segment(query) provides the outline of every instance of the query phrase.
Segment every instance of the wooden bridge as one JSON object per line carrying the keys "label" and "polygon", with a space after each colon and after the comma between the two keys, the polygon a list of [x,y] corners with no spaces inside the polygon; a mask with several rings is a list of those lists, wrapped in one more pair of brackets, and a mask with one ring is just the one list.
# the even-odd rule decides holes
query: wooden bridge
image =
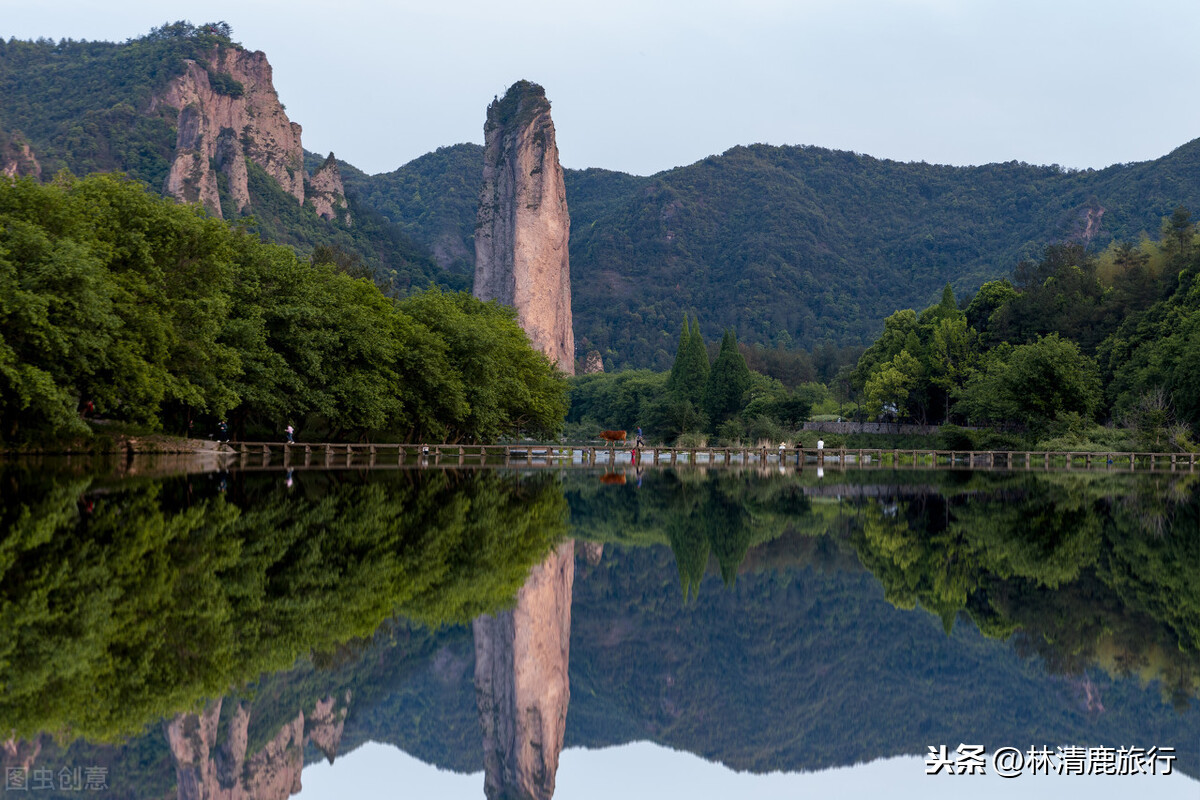
{"label": "wooden bridge", "polygon": [[460,466],[565,466],[624,465],[649,466],[743,466],[758,465],[879,468],[1001,469],[1005,470],[1098,469],[1122,471],[1197,471],[1197,453],[1109,453],[1030,451],[966,451],[848,448],[829,449],[795,448],[688,448],[648,447],[638,450],[635,463],[632,448],[555,444],[461,445],[456,444],[231,442],[227,444],[240,468],[278,467],[323,469],[346,468]]}

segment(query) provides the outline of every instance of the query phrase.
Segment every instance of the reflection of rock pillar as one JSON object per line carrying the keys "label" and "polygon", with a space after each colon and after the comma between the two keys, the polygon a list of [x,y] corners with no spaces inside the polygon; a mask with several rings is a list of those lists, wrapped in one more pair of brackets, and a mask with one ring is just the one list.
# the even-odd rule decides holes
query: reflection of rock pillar
{"label": "reflection of rock pillar", "polygon": [[574,574],[574,541],[565,541],[532,572],[518,594],[514,609],[477,618],[473,624],[476,663],[475,672],[476,693],[484,739],[485,789],[488,798],[549,798],[553,796],[559,755],[563,745],[569,694],[568,672],[571,604]]}

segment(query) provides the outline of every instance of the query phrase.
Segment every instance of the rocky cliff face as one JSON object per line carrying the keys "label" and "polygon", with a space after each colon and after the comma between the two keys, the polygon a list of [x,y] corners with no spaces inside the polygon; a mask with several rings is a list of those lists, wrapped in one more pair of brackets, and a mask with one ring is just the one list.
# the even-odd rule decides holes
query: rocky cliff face
{"label": "rocky cliff face", "polygon": [[351,222],[346,202],[344,186],[334,154],[330,153],[322,166],[315,171],[309,181],[308,196],[317,214],[324,219],[331,220],[342,218],[348,226]]}
{"label": "rocky cliff face", "polygon": [[598,374],[604,372],[603,359],[599,351],[592,350],[587,353],[584,369],[584,374]]}
{"label": "rocky cliff face", "polygon": [[473,623],[476,696],[484,738],[485,790],[487,798],[532,798],[547,800],[553,796],[559,755],[563,746],[566,716],[570,693],[568,676],[571,606],[574,577],[574,541],[563,542],[544,562],[533,569],[512,610],[477,618]]}
{"label": "rocky cliff face", "polygon": [[201,714],[179,714],[165,726],[170,753],[175,766],[179,800],[283,800],[300,791],[305,741],[313,741],[332,762],[336,753],[344,725],[347,708],[330,697],[319,702],[307,721],[303,711],[281,727],[262,749],[252,754],[247,753],[250,710],[240,703],[228,721],[226,739],[218,745],[217,737],[223,701],[218,700]]}
{"label": "rocky cliff face", "polygon": [[520,323],[536,347],[547,355],[566,373],[574,374],[574,359],[568,243],[570,223],[549,102],[540,86],[521,80],[489,106],[485,128],[485,159],[475,238],[476,256],[474,295],[485,300],[494,299],[516,308]]}
{"label": "rocky cliff face", "polygon": [[10,139],[3,137],[4,141],[0,141],[0,174],[10,177],[32,176],[36,179],[41,180],[41,166],[29,144],[16,138]]}
{"label": "rocky cliff face", "polygon": [[234,47],[214,48],[205,64],[189,60],[184,74],[174,79],[151,103],[151,112],[163,106],[178,110],[176,151],[163,192],[186,202],[201,201],[215,216],[221,216],[217,176],[220,172],[228,181],[229,193],[239,212],[250,203],[245,157],[250,158],[302,204],[305,196],[301,127],[288,119],[272,84],[272,70],[263,52],[250,52]]}

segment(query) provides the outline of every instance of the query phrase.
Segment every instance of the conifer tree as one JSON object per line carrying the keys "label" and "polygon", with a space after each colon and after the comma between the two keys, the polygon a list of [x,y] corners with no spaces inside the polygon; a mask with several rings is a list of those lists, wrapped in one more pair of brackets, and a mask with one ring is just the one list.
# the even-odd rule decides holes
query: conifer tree
{"label": "conifer tree", "polygon": [[751,373],[744,358],[737,349],[736,336],[732,330],[727,330],[724,335],[718,357],[712,367],[704,394],[704,408],[713,426],[718,425],[742,408],[743,395],[751,385]]}
{"label": "conifer tree", "polygon": [[667,380],[666,388],[671,395],[676,396],[681,395],[681,377],[691,335],[687,316],[685,313],[681,334],[674,361]]}
{"label": "conifer tree", "polygon": [[701,406],[710,369],[707,354],[699,328],[698,318],[690,327],[685,314],[683,331],[675,360],[667,384],[668,393],[677,400],[685,400],[693,404],[698,410]]}

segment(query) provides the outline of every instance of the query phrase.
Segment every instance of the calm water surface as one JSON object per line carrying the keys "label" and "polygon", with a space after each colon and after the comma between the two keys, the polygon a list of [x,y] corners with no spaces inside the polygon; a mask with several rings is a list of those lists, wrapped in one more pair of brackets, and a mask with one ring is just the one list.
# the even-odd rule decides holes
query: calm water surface
{"label": "calm water surface", "polygon": [[[1027,796],[1200,796],[1200,475],[941,471],[617,470],[344,470],[117,477],[73,468],[0,466],[0,720],[7,796],[156,798],[561,797]],[[1057,775],[1074,770],[1152,775]]]}

